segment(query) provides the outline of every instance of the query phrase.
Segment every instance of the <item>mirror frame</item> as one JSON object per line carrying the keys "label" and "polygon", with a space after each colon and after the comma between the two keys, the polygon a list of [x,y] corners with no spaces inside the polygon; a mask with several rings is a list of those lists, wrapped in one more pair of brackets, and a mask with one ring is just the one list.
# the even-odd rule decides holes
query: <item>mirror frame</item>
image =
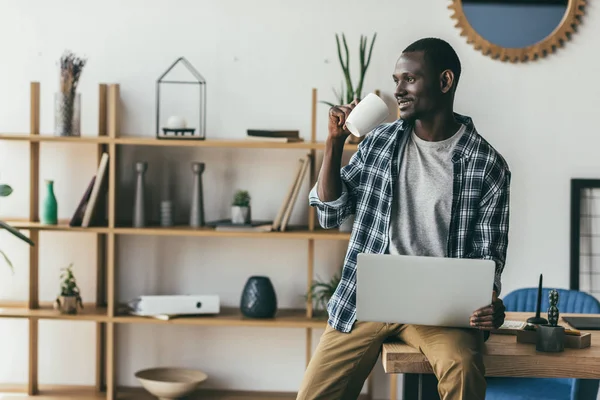
{"label": "mirror frame", "polygon": [[453,2],[447,7],[453,11],[451,18],[457,21],[454,27],[460,28],[460,36],[467,36],[467,43],[471,44],[477,50],[489,57],[503,61],[518,62],[534,61],[544,57],[556,51],[556,49],[563,46],[571,37],[576,32],[577,26],[581,23],[581,19],[585,13],[586,0],[568,0],[566,11],[558,26],[544,39],[527,47],[519,48],[507,48],[493,44],[485,39],[475,31],[468,21],[465,15],[462,4],[462,0],[450,0]]}

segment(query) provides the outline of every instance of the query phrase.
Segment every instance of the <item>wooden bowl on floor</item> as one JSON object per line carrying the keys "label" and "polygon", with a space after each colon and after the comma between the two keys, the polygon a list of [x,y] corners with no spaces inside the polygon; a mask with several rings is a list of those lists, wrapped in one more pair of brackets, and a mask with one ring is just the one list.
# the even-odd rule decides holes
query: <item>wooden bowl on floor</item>
{"label": "wooden bowl on floor", "polygon": [[196,390],[201,383],[207,379],[207,375],[201,371],[181,368],[152,368],[136,372],[135,376],[147,391],[161,400],[173,400],[187,395]]}

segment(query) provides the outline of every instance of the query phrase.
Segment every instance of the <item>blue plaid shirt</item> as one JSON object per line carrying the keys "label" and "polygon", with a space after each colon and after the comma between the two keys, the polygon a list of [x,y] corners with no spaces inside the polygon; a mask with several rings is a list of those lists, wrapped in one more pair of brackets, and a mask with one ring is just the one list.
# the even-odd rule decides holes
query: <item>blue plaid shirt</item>
{"label": "blue plaid shirt", "polygon": [[[328,303],[329,323],[332,327],[343,332],[350,332],[356,318],[356,261],[358,253],[388,253],[390,220],[393,196],[398,179],[400,159],[410,133],[409,125],[400,119],[392,123],[381,125],[368,135],[360,144],[347,165],[341,169],[343,192],[339,199],[329,202],[322,202],[318,197],[315,184],[309,194],[309,205],[316,207],[320,225],[325,229],[336,228],[351,215],[355,214],[355,220],[346,254],[340,283]],[[452,159],[453,165],[453,197],[446,256],[456,258],[474,258],[492,260],[496,263],[495,289],[499,296],[501,288],[501,274],[504,267],[508,242],[509,214],[509,196],[511,173],[505,160],[495,149],[478,134],[471,118],[455,113],[456,120],[467,126],[465,132],[456,145]]]}

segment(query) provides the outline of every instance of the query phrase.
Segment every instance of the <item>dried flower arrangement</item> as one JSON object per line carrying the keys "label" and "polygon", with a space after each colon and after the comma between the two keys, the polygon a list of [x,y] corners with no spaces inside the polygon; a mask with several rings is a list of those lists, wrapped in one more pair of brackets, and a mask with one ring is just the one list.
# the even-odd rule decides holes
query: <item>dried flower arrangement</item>
{"label": "dried flower arrangement", "polygon": [[86,65],[87,59],[77,56],[72,51],[65,51],[60,59],[60,90],[56,97],[55,124],[56,135],[63,136],[79,136],[79,115],[78,106],[75,102],[76,98],[78,85],[83,69]]}
{"label": "dried flower arrangement", "polygon": [[86,65],[87,59],[76,56],[73,52],[66,50],[60,59],[60,89],[62,94],[68,97],[74,97],[81,74],[85,65]]}

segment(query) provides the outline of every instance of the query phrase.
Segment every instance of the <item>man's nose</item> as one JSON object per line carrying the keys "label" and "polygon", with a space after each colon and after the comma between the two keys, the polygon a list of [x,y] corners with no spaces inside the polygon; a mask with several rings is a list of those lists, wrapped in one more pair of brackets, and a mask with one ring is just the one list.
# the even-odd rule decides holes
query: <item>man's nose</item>
{"label": "man's nose", "polygon": [[396,85],[395,94],[396,97],[401,97],[408,93],[407,92],[405,87],[402,81],[401,81]]}

